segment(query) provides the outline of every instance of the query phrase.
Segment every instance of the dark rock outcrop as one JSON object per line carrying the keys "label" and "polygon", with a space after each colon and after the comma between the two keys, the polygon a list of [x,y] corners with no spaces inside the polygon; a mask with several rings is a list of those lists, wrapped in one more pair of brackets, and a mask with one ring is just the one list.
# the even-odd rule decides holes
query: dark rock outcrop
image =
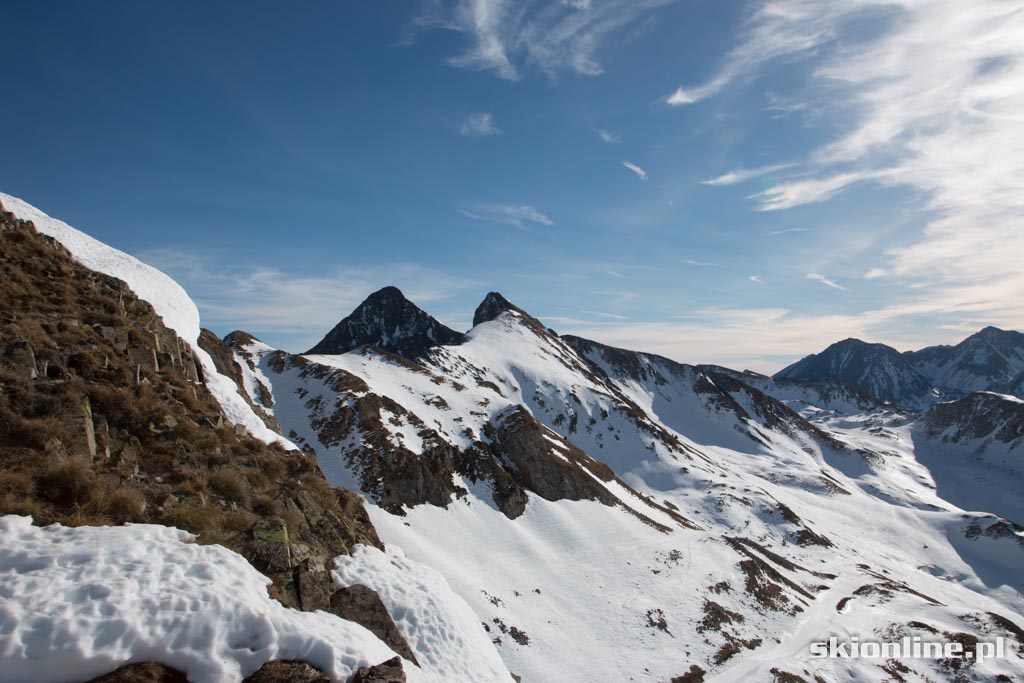
{"label": "dark rock outcrop", "polygon": [[548,500],[597,500],[608,505],[614,505],[617,499],[596,480],[609,481],[615,478],[610,468],[588,456],[567,440],[542,425],[523,407],[517,406],[494,422],[492,449],[517,485]]}
{"label": "dark rock outcrop", "polygon": [[352,683],[406,683],[406,676],[400,658],[396,657],[380,664],[369,667],[365,667],[358,669],[352,679]]}
{"label": "dark rock outcrop", "polygon": [[416,359],[433,346],[461,344],[465,335],[447,327],[411,302],[396,287],[386,287],[367,297],[354,311],[335,326],[319,343],[309,350],[306,354],[343,354],[363,346],[373,346],[409,359]]}
{"label": "dark rock outcrop", "polygon": [[88,683],[188,683],[187,677],[181,672],[157,662],[143,662],[124,666],[102,676],[93,679]]}
{"label": "dark rock outcrop", "polygon": [[286,661],[272,661],[265,664],[253,674],[244,679],[243,683],[331,683],[331,679],[324,673],[304,662]]}
{"label": "dark rock outcrop", "polygon": [[947,442],[962,442],[972,440],[990,439],[1003,444],[1024,444],[1024,402],[990,392],[974,392],[959,400],[935,405],[924,414],[919,423],[926,435],[933,438],[938,437]]}
{"label": "dark rock outcrop", "polygon": [[526,315],[523,311],[511,303],[498,292],[489,292],[474,313],[473,326],[493,320],[503,313],[510,310]]}
{"label": "dark rock outcrop", "polygon": [[417,663],[415,656],[404,637],[398,629],[378,594],[367,586],[356,584],[338,590],[331,596],[327,610],[344,619],[356,622],[364,626],[405,659]]}

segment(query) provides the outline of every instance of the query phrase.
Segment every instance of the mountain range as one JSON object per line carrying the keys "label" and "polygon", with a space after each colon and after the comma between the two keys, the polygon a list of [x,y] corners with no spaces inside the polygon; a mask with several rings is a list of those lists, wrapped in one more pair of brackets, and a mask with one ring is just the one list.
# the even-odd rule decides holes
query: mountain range
{"label": "mountain range", "polygon": [[[987,328],[958,345],[905,353],[855,340],[843,341],[772,376],[708,365],[694,365],[555,332],[495,291],[485,295],[465,333],[448,328],[390,286],[372,294],[306,354],[277,349],[240,330],[221,338],[201,328],[195,305],[169,277],[11,197],[0,194],[6,298],[3,305],[0,506],[0,623],[0,680],[155,680],[181,674],[190,680],[513,681],[924,681],[1013,680],[1024,676],[1023,523],[1024,422],[1022,334]],[[809,646],[832,635],[894,640],[907,636],[966,643],[1005,638],[1012,655],[1001,659],[816,659]]]}
{"label": "mountain range", "polygon": [[780,371],[774,377],[800,380],[819,379],[834,379],[907,409],[920,410],[942,401],[960,398],[974,391],[989,391],[1020,396],[1024,386],[1024,334],[1016,331],[1006,331],[990,326],[968,337],[955,346],[941,345],[902,353],[886,345],[866,343],[856,339],[848,339],[835,343],[820,353],[808,356]]}

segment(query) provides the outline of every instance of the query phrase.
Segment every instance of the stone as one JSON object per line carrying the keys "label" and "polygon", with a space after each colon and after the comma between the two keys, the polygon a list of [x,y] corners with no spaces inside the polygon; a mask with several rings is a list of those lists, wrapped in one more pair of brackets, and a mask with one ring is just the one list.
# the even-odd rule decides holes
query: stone
{"label": "stone", "polygon": [[352,679],[352,683],[406,683],[406,677],[400,657],[395,657],[380,664],[370,667],[363,667],[357,670]]}
{"label": "stone", "polygon": [[25,340],[15,340],[7,343],[3,353],[3,359],[6,364],[13,366],[17,373],[29,379],[36,379],[39,375],[34,352],[30,343]]}
{"label": "stone", "polygon": [[396,652],[412,662],[417,663],[415,656],[404,637],[398,629],[379,595],[369,587],[359,584],[338,589],[330,598],[328,611],[344,619],[361,624],[384,642]]}
{"label": "stone", "polygon": [[250,529],[255,556],[271,571],[289,571],[292,567],[291,556],[289,548],[288,531],[284,521],[278,518],[269,518],[257,521]]}
{"label": "stone", "polygon": [[243,683],[331,683],[331,679],[327,675],[304,662],[284,661],[272,661],[265,664],[253,674],[244,679]]}

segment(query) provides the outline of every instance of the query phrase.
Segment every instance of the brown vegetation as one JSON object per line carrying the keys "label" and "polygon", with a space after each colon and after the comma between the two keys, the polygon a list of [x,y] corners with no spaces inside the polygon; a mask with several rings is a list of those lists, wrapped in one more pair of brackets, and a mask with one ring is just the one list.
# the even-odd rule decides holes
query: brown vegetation
{"label": "brown vegetation", "polygon": [[[199,535],[200,543],[221,543],[241,553],[275,580],[274,595],[291,606],[298,606],[298,568],[287,546],[301,543],[304,562],[346,554],[355,542],[380,544],[358,498],[328,486],[311,455],[267,445],[228,424],[205,384],[191,347],[166,327],[148,303],[141,300],[121,281],[92,271],[74,261],[62,246],[0,208],[0,514],[31,515],[37,524],[93,525],[144,522],[173,525]],[[260,521],[280,530],[265,538],[255,531]],[[274,543],[284,546],[284,563],[278,566],[266,558],[275,558]]]}

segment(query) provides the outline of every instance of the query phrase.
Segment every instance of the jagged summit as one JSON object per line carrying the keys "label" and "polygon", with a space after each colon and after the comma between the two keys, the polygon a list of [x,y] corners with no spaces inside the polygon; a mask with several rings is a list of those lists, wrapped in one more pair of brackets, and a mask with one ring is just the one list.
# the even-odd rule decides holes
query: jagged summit
{"label": "jagged summit", "polygon": [[492,291],[488,293],[484,299],[475,311],[473,321],[473,326],[493,320],[501,314],[509,310],[513,310],[525,315],[525,312],[510,302],[501,293]]}
{"label": "jagged summit", "polygon": [[833,344],[820,353],[808,356],[782,370],[773,377],[777,379],[833,379],[838,380],[886,401],[914,409],[922,409],[934,402],[931,383],[914,366],[910,359],[895,349],[884,344],[864,342],[858,339],[850,338]]}
{"label": "jagged summit", "polygon": [[371,294],[348,316],[342,320],[316,345],[306,353],[311,354],[333,355],[346,353],[362,346],[371,345],[410,359],[418,358],[429,348],[440,345],[461,344],[465,335],[447,327],[407,299],[397,287],[387,286]]}

